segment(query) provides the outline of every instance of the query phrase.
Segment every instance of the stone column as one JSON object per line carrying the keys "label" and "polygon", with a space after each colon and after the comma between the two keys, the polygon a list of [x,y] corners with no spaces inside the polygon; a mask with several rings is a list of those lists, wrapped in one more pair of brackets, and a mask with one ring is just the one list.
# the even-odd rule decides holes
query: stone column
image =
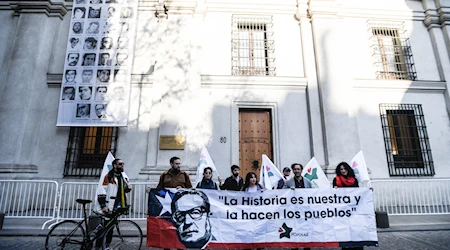
{"label": "stone column", "polygon": [[40,129],[42,114],[46,112],[44,103],[48,92],[46,76],[52,55],[52,51],[63,17],[67,12],[67,8],[61,3],[54,3],[50,1],[22,1],[18,2],[11,2],[10,6],[13,11],[16,21],[8,39],[12,40],[3,59],[2,72],[2,81],[0,95],[0,172],[6,173],[33,174],[37,173],[37,166],[33,165],[38,151],[38,144],[40,136]]}

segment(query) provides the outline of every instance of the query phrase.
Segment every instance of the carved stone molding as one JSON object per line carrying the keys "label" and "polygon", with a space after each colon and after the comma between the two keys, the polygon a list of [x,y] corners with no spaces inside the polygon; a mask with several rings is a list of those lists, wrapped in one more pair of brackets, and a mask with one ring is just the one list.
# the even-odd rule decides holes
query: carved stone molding
{"label": "carved stone molding", "polygon": [[43,13],[50,17],[58,17],[63,20],[64,15],[68,12],[68,8],[64,4],[60,2],[53,2],[49,0],[38,0],[36,1],[13,1],[9,2],[9,6],[14,11],[17,16],[23,13]]}
{"label": "carved stone molding", "polygon": [[[153,75],[149,74],[132,74],[131,77],[131,84],[134,85],[138,84],[145,85],[149,85],[153,84]],[[59,87],[61,86],[63,74],[54,74],[48,73],[47,76],[47,85],[50,87]]]}

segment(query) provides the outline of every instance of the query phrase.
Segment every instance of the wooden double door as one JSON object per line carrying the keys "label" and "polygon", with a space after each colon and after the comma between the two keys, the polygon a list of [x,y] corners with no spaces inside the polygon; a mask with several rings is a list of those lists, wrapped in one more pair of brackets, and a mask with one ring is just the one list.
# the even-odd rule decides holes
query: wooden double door
{"label": "wooden double door", "polygon": [[245,179],[246,174],[249,172],[256,172],[259,181],[259,176],[261,168],[262,155],[265,154],[273,161],[272,125],[271,114],[271,110],[265,109],[239,109],[239,157],[240,175]]}

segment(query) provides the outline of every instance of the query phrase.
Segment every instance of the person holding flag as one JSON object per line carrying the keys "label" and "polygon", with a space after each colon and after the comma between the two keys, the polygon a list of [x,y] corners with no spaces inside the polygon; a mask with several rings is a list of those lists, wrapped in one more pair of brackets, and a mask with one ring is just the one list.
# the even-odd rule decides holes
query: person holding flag
{"label": "person holding flag", "polygon": [[353,169],[349,166],[349,164],[345,162],[342,162],[337,165],[335,172],[336,172],[336,176],[333,180],[333,186],[334,188],[353,187],[359,187],[359,185],[354,173]]}
{"label": "person holding flag", "polygon": [[200,182],[205,179],[205,169],[210,167],[211,171],[211,179],[214,172],[218,175],[217,176],[220,186],[222,182],[218,172],[212,159],[210,156],[206,147],[203,147],[200,156],[197,169],[195,186],[198,186]]}
{"label": "person holding flag", "polygon": [[[97,192],[96,212],[106,213],[111,212],[115,210],[120,207],[127,207],[127,202],[125,194],[131,192],[131,187],[128,176],[124,172],[124,164],[123,160],[119,159],[114,159],[112,162],[112,169],[106,174],[101,176],[101,180],[103,179],[101,186],[98,187]],[[106,246],[108,247],[112,239],[113,230],[110,230],[106,236]],[[97,240],[95,245],[96,249],[100,249],[102,245],[103,239],[102,237]],[[100,211],[97,210],[100,206]]]}
{"label": "person holding flag", "polygon": [[302,176],[303,167],[301,164],[297,163],[293,163],[291,166],[292,170],[293,170],[294,176],[291,180],[287,181],[283,187],[283,189],[292,188],[292,189],[299,188],[312,188],[312,185],[310,181]]}

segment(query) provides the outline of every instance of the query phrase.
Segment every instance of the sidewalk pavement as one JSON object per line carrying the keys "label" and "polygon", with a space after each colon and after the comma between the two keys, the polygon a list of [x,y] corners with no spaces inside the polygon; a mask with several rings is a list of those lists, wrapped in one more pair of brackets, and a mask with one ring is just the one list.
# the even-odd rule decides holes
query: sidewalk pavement
{"label": "sidewalk pavement", "polygon": [[[389,215],[389,228],[377,228],[378,233],[387,232],[423,231],[450,230],[450,214],[444,215]],[[42,230],[40,229],[47,219],[5,218],[3,227],[0,231],[0,236],[46,236],[49,230],[47,228]],[[144,235],[146,235],[146,220],[134,220],[138,223],[142,230]],[[51,223],[47,223],[47,227],[52,224]]]}

